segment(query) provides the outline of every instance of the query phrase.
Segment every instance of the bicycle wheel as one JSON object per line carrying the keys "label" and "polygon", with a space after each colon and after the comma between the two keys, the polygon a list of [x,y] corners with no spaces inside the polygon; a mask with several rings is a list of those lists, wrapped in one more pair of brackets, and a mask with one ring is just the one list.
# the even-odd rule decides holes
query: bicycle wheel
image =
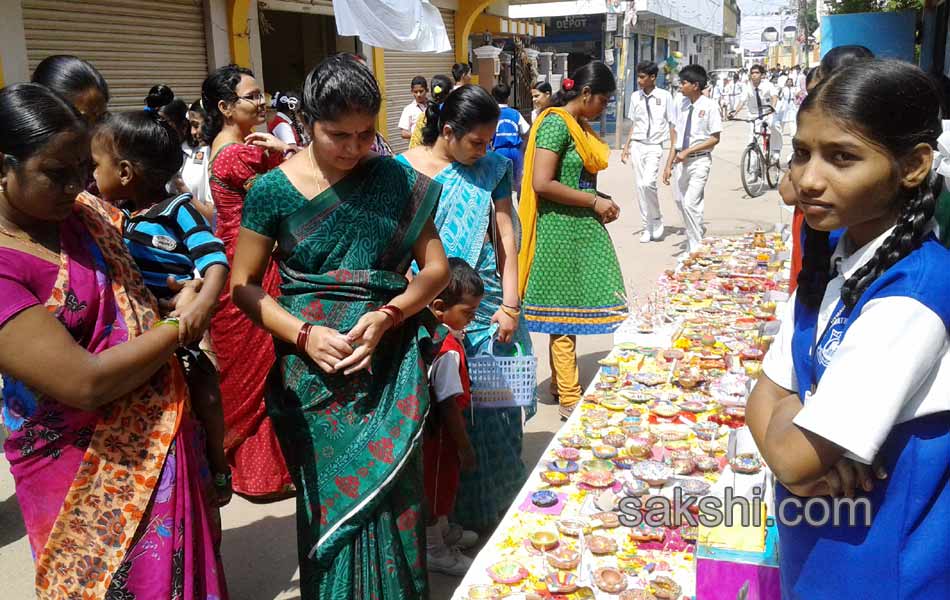
{"label": "bicycle wheel", "polygon": [[763,167],[764,163],[761,153],[756,145],[750,144],[743,152],[740,161],[740,176],[743,187],[748,195],[753,198],[762,195],[765,191],[766,181]]}
{"label": "bicycle wheel", "polygon": [[768,165],[765,171],[768,186],[773,189],[777,188],[781,180],[782,174],[780,165],[776,162],[769,160]]}

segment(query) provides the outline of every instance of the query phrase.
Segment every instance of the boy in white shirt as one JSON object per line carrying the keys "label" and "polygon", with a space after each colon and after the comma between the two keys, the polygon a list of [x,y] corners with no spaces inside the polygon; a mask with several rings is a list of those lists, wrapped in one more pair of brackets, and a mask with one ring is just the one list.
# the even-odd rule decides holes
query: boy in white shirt
{"label": "boy in white shirt", "polygon": [[637,81],[639,89],[632,94],[628,114],[633,123],[628,140],[623,150],[621,159],[624,164],[632,157],[643,229],[640,242],[645,243],[662,238],[664,228],[658,200],[657,181],[662,153],[662,144],[666,141],[674,142],[670,135],[672,119],[673,98],[669,92],[655,86],[659,68],[654,62],[644,61],[637,65]]}
{"label": "boy in white shirt", "polygon": [[664,185],[669,185],[672,175],[674,197],[683,217],[687,238],[687,249],[690,254],[700,249],[703,236],[704,189],[709,176],[712,149],[719,143],[722,126],[722,120],[718,108],[713,101],[703,95],[702,90],[708,85],[708,77],[705,69],[698,65],[689,65],[680,71],[682,101],[674,107],[672,138],[675,143],[671,147],[663,179]]}
{"label": "boy in white shirt", "polygon": [[[773,85],[764,79],[765,68],[760,65],[753,65],[750,69],[750,83],[746,90],[744,97],[739,107],[736,111],[738,113],[744,107],[748,107],[749,117],[762,116],[767,113],[767,107],[775,109],[779,94]],[[771,137],[770,142],[770,153],[775,161],[779,159],[783,145],[782,120],[774,118],[774,113],[763,118],[769,127]],[[760,124],[755,121],[750,129],[750,142],[754,140]]]}
{"label": "boy in white shirt", "polygon": [[426,78],[421,76],[415,76],[411,82],[411,89],[414,100],[403,109],[398,125],[402,139],[411,139],[412,133],[415,127],[417,121],[425,112],[428,105],[428,86]]}

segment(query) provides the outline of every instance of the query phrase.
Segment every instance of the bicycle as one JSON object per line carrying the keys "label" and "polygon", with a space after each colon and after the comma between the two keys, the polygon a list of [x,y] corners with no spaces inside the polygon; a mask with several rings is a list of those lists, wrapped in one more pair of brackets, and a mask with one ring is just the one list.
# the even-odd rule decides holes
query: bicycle
{"label": "bicycle", "polygon": [[[762,122],[752,140],[742,153],[740,161],[740,178],[744,189],[750,197],[757,197],[765,193],[766,189],[775,189],[779,184],[781,177],[781,168],[778,159],[773,159],[771,155],[771,135],[765,118],[776,111],[769,106],[764,108],[763,114],[749,119],[731,117],[731,120],[749,123],[756,127],[755,123]],[[761,145],[757,139],[761,135]]]}

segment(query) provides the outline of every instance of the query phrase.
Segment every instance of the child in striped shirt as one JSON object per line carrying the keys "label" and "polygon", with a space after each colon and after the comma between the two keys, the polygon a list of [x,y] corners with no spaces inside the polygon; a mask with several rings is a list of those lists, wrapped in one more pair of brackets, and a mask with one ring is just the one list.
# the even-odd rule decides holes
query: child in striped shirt
{"label": "child in striped shirt", "polygon": [[[180,288],[180,283],[200,276],[203,280],[197,299],[184,313],[171,315],[178,318],[182,339],[193,339],[207,330],[219,296],[227,280],[228,266],[223,243],[212,234],[207,222],[191,203],[191,193],[167,198],[164,185],[180,170],[183,158],[178,135],[156,112],[147,110],[115,114],[97,128],[92,140],[92,156],[95,168],[94,176],[103,199],[120,207],[127,216],[123,229],[126,244],[148,287],[160,302],[170,300]],[[179,349],[178,353],[188,382],[192,405],[206,432],[208,457],[220,506],[226,504],[231,498],[230,471],[224,449],[224,425],[217,371],[210,359],[195,345]]]}

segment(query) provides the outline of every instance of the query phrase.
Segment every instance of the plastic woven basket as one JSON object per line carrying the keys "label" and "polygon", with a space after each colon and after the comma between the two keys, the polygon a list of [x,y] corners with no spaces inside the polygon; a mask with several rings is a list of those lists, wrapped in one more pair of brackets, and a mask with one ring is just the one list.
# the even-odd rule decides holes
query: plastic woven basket
{"label": "plastic woven basket", "polygon": [[537,359],[532,355],[525,356],[521,344],[516,344],[519,356],[497,356],[494,352],[494,338],[492,338],[486,350],[468,360],[468,367],[471,384],[472,405],[479,408],[498,408],[528,406],[534,402],[537,376]]}

